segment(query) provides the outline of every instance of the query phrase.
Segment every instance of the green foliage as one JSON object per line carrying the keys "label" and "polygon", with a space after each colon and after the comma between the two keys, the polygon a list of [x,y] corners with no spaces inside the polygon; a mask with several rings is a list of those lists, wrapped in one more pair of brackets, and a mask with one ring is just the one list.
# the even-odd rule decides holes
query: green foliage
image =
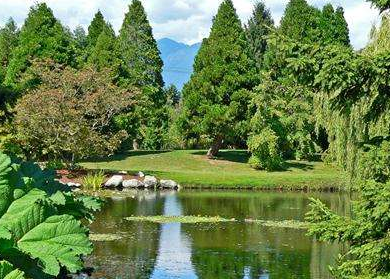
{"label": "green foliage", "polygon": [[6,24],[5,27],[0,29],[0,85],[4,81],[7,69],[9,63],[12,58],[12,53],[17,46],[18,42],[19,31],[15,22],[11,17]]}
{"label": "green foliage", "polygon": [[255,4],[254,10],[252,16],[249,20],[247,25],[245,26],[245,30],[251,53],[251,55],[255,60],[258,68],[261,69],[263,64],[264,57],[263,57],[267,49],[267,37],[271,32],[274,27],[274,21],[271,14],[269,9],[267,9],[264,3],[260,1]]}
{"label": "green foliage", "polygon": [[373,179],[378,182],[385,183],[386,181],[390,181],[390,141],[383,141],[379,146],[371,145],[364,148],[368,149],[359,156],[359,167],[358,174],[360,179],[364,179],[366,180]]}
{"label": "green foliage", "polygon": [[104,17],[100,11],[100,9],[95,15],[89,27],[88,28],[88,34],[86,39],[88,47],[90,48],[94,48],[95,47],[97,42],[100,35],[106,27],[106,23]]}
{"label": "green foliage", "polygon": [[390,9],[390,1],[388,0],[367,0],[365,1],[370,2],[382,12],[386,10]]}
{"label": "green foliage", "polygon": [[60,64],[69,65],[74,65],[75,59],[75,54],[71,35],[60,23],[54,16],[52,10],[43,2],[32,7],[26,20],[20,32],[18,45],[12,53],[12,58],[9,63],[5,80],[5,84],[22,90],[31,87],[32,85],[30,80],[21,81],[21,75],[30,67],[33,60],[40,58],[40,59],[49,58]]}
{"label": "green foliage", "polygon": [[[157,44],[153,36],[152,29],[150,25],[145,11],[140,0],[133,0],[126,15],[118,37],[118,52],[121,56],[121,63],[119,83],[128,86],[135,86],[143,88],[148,86],[161,89],[163,87],[162,70],[163,63],[161,59]],[[152,94],[150,99],[157,102],[161,102],[161,100],[155,99]],[[159,93],[157,92],[149,91],[144,93]]]}
{"label": "green foliage", "polygon": [[248,141],[248,145],[249,151],[253,154],[249,160],[249,164],[255,169],[271,171],[276,170],[281,168],[283,161],[278,147],[278,143],[279,139],[275,132],[268,128],[264,128],[258,135],[251,136]]}
{"label": "green foliage", "polygon": [[99,70],[107,68],[112,68],[110,69],[116,70],[118,62],[118,60],[115,53],[116,49],[116,38],[115,33],[111,25],[105,25],[102,31],[98,37],[95,45],[92,50],[88,59],[88,62],[93,65]]}
{"label": "green foliage", "polygon": [[100,201],[93,198],[73,195],[69,188],[55,181],[54,173],[47,170],[41,170],[38,165],[26,162],[12,161],[10,157],[0,153],[0,272],[1,278],[53,278],[59,275],[61,271],[76,272],[82,269],[82,257],[92,252],[92,245],[89,240],[87,228],[81,223],[81,219],[92,217],[92,213],[100,208]]}
{"label": "green foliage", "polygon": [[14,123],[18,140],[23,143],[24,150],[29,157],[45,159],[60,159],[68,161],[98,155],[110,154],[117,150],[121,143],[127,136],[126,131],[115,131],[113,123],[114,117],[126,112],[135,104],[136,91],[120,89],[112,83],[111,73],[107,70],[98,72],[94,69],[88,68],[78,71],[49,62],[42,62],[32,67],[33,74],[40,80],[41,84],[38,88],[20,99],[16,107],[16,114]]}
{"label": "green foliage", "polygon": [[82,184],[85,189],[89,189],[95,191],[100,189],[104,183],[105,177],[104,171],[96,171],[98,172],[91,173],[84,177],[82,181]]}
{"label": "green foliage", "polygon": [[250,98],[249,91],[256,82],[256,71],[254,63],[249,54],[249,49],[244,30],[234,8],[233,4],[230,0],[226,0],[221,4],[218,13],[214,19],[210,37],[203,42],[195,61],[194,72],[190,80],[183,89],[183,112],[179,120],[180,126],[184,136],[188,139],[193,138],[207,137],[214,144],[210,155],[215,156],[223,140],[234,143],[246,138],[248,130],[248,120],[247,109]]}
{"label": "green foliage", "polygon": [[311,206],[311,210],[307,215],[307,220],[312,223],[309,230],[310,235],[316,236],[321,241],[335,242],[337,241],[349,243],[350,248],[347,254],[340,256],[337,266],[331,269],[332,273],[335,278],[388,278],[390,272],[388,230],[390,217],[389,213],[390,195],[390,183],[380,183],[373,181],[368,181],[361,184],[359,188],[359,196],[356,202],[353,204],[352,213],[353,218],[338,216],[329,209],[321,202],[317,200],[313,200]]}

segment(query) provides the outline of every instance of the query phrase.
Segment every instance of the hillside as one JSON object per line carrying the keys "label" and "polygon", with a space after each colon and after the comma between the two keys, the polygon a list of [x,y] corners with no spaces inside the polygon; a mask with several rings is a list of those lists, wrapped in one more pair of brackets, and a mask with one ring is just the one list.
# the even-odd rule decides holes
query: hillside
{"label": "hillside", "polygon": [[161,53],[162,58],[164,63],[163,74],[164,81],[167,86],[173,84],[177,86],[180,91],[188,80],[189,80],[193,70],[193,65],[195,57],[199,50],[201,43],[199,43],[192,45],[183,44],[167,38],[163,38],[165,39],[158,40],[158,47]]}

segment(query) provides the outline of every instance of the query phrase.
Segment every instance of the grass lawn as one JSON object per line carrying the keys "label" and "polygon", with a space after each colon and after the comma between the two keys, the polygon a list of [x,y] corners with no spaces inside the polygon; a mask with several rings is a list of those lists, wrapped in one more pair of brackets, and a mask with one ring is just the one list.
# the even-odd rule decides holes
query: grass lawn
{"label": "grass lawn", "polygon": [[345,179],[345,174],[334,167],[326,165],[321,162],[308,162],[288,161],[284,171],[271,172],[259,171],[250,168],[247,162],[249,157],[247,151],[227,150],[221,151],[219,157],[213,161],[206,158],[206,151],[192,150],[187,150],[183,151],[159,152],[139,151],[129,152],[125,154],[103,159],[95,160],[91,162],[82,162],[81,165],[88,169],[98,169],[135,172],[142,171],[147,174],[151,174],[163,179],[172,179],[178,182],[185,188],[245,188],[302,190],[306,189],[313,190],[321,190],[338,189],[343,187]]}

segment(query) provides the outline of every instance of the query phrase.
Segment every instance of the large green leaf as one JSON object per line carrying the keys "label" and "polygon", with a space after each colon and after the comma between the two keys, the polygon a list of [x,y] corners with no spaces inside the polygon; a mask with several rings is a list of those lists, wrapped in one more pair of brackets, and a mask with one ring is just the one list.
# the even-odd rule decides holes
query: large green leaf
{"label": "large green leaf", "polygon": [[7,209],[12,200],[11,198],[13,193],[11,188],[9,184],[9,175],[12,169],[11,168],[11,160],[7,155],[0,153],[0,217],[2,216]]}
{"label": "large green leaf", "polygon": [[54,276],[58,275],[61,265],[65,267],[72,272],[78,272],[82,267],[81,256],[92,252],[92,246],[87,236],[87,229],[82,226],[81,222],[76,220],[73,216],[67,215],[49,217],[46,221],[40,224],[27,233],[18,241],[17,246],[24,252],[30,254],[32,258],[42,261],[46,273]]}
{"label": "large green leaf", "polygon": [[42,191],[37,189],[33,189],[27,194],[21,198],[14,201],[9,207],[7,211],[0,220],[0,227],[8,229],[11,233],[15,241],[17,241],[28,232],[39,224],[46,220],[49,217],[55,214],[55,208],[49,204],[46,198],[46,193]]}
{"label": "large green leaf", "polygon": [[0,279],[25,279],[24,274],[22,271],[15,269],[14,269],[13,265],[6,261],[0,261]]}

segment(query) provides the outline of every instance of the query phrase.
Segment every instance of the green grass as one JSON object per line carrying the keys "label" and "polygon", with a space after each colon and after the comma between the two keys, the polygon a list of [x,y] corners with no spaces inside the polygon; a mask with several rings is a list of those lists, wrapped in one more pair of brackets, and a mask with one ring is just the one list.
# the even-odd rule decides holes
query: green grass
{"label": "green grass", "polygon": [[246,151],[221,151],[219,157],[214,160],[207,159],[204,151],[184,150],[186,151],[156,152],[129,152],[129,153],[91,162],[84,162],[80,164],[87,169],[99,169],[120,171],[122,170],[132,172],[142,171],[147,174],[151,174],[163,179],[171,179],[175,180],[185,188],[247,188],[270,189],[301,190],[321,190],[340,189],[345,183],[344,173],[333,167],[320,162],[306,162],[288,161],[285,170],[281,171],[273,172],[258,171],[250,168],[247,162],[249,157]]}

